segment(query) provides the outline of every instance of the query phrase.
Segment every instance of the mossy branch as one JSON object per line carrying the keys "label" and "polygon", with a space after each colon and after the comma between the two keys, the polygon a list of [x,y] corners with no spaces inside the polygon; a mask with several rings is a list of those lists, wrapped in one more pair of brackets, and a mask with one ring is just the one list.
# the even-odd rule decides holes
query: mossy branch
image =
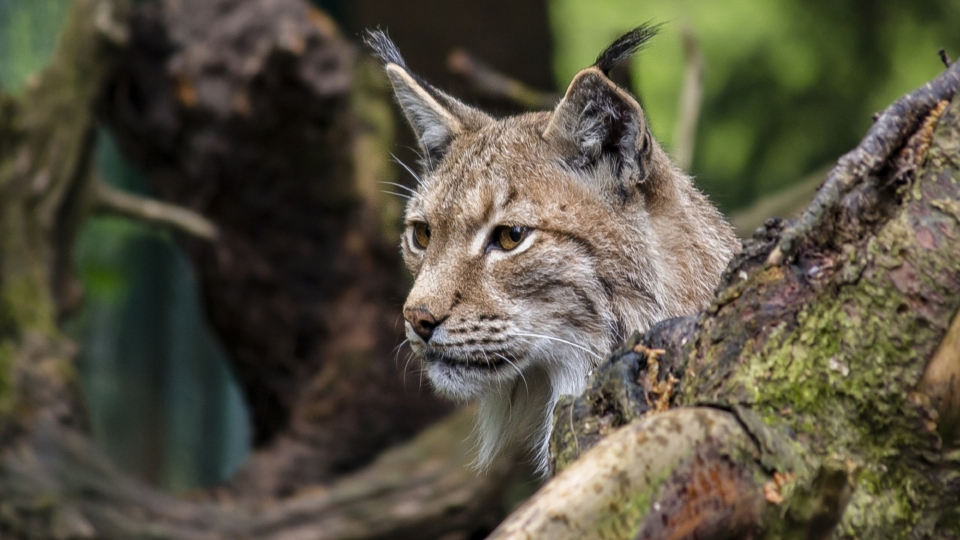
{"label": "mossy branch", "polygon": [[[298,488],[274,496],[272,489],[226,486],[188,501],[155,491],[117,470],[95,446],[85,430],[88,426],[74,362],[78,349],[57,329],[64,296],[55,292],[66,272],[72,272],[69,256],[82,223],[95,212],[112,213],[214,239],[216,228],[205,217],[172,205],[125,194],[97,180],[90,167],[99,122],[94,112],[118,103],[116,95],[109,92],[119,64],[131,65],[115,53],[128,53],[144,36],[127,26],[145,15],[175,12],[144,3],[138,17],[127,17],[125,0],[75,0],[53,62],[19,99],[0,93],[0,538],[193,539],[324,537],[325,538],[442,537],[454,531],[489,530],[501,511],[489,509],[500,500],[512,463],[500,463],[484,477],[467,468],[471,411],[455,413],[405,442],[388,424],[390,448],[371,464],[360,460],[348,474],[342,460],[337,478],[323,483],[301,473],[304,461],[313,467],[336,440],[310,439],[316,454],[304,455],[304,444],[284,455],[280,445],[257,452],[263,463],[286,465],[288,460]],[[274,276],[289,274],[302,286],[305,266],[317,269],[315,282],[332,279],[325,263],[347,259],[337,251],[324,251],[319,264],[305,264],[304,252],[326,243],[309,233],[327,230],[320,238],[344,238],[328,229],[310,227],[318,222],[369,236],[350,236],[348,271],[365,265],[384,272],[348,276],[371,291],[352,295],[348,280],[336,281],[337,293],[345,298],[339,327],[351,329],[350,346],[324,358],[324,367],[336,367],[334,358],[344,358],[355,372],[356,387],[334,386],[303,393],[316,400],[300,407],[312,421],[318,404],[329,393],[336,399],[337,413],[356,425],[358,433],[373,430],[366,420],[377,414],[407,414],[409,399],[370,383],[372,372],[390,363],[381,361],[394,344],[384,339],[384,354],[369,352],[370,365],[357,363],[369,346],[358,326],[390,328],[364,303],[369,323],[357,322],[357,298],[396,297],[382,290],[395,268],[361,245],[380,236],[373,220],[353,219],[366,211],[352,192],[355,188],[374,192],[386,149],[376,138],[390,131],[387,100],[358,84],[356,98],[364,113],[383,113],[377,133],[364,133],[365,148],[380,148],[378,160],[353,152],[346,98],[331,100],[328,94],[303,93],[303,107],[288,107],[316,136],[317,112],[342,117],[319,151],[315,140],[294,132],[312,166],[295,169],[298,174],[253,174],[241,167],[244,192],[260,205],[278,186],[310,185],[309,192],[293,190],[283,205],[272,204],[289,237],[259,230],[217,242],[218,254],[231,253],[223,244],[243,248],[230,264],[252,295],[230,293],[225,309],[231,317],[244,308],[259,314],[253,319],[270,350],[260,354],[243,349],[250,363],[261,369],[255,377],[275,384],[279,371],[267,365],[266,354],[275,353],[284,366],[297,365],[290,378],[308,388],[316,380],[305,370],[303,355],[279,344],[291,327],[285,321],[267,321],[270,304],[259,293],[277,291],[280,318],[298,310],[292,307],[289,283]],[[271,31],[290,36],[292,19],[300,22],[302,31],[312,37],[302,42],[348,50],[323,14],[296,0],[230,3],[233,24],[242,10],[257,36],[273,44]],[[251,236],[282,237],[269,247],[293,245],[294,272],[263,272],[251,258]],[[335,82],[334,87],[316,85],[334,93],[350,84],[351,64],[330,76],[329,55],[305,55],[304,65],[312,69],[291,68],[288,55],[273,67],[313,76],[312,83]],[[371,407],[367,416],[352,415],[350,387],[370,394]],[[176,32],[176,21],[161,19],[152,29],[163,39]],[[325,302],[313,294],[301,294],[304,313],[317,311]],[[342,206],[357,214],[333,214],[327,206],[338,187]],[[279,138],[270,130],[265,144],[249,144],[235,154],[265,149]],[[294,205],[314,196],[321,204],[297,208],[305,218],[288,219]],[[370,450],[358,434],[343,453]],[[287,144],[276,145],[278,163],[296,153]],[[246,225],[247,213],[236,212],[231,231]],[[440,415],[440,411],[422,409],[420,423]],[[318,168],[315,161],[334,159],[336,169]],[[309,183],[299,175],[306,170],[323,182]],[[331,369],[332,379],[347,380],[343,370]],[[209,254],[214,251],[202,242],[188,242]],[[287,395],[300,385],[278,383]],[[367,159],[363,167],[351,168],[349,161]],[[196,7],[212,16],[225,10]],[[143,129],[144,123],[130,120],[129,128]],[[130,142],[122,133],[116,137],[122,144]],[[156,131],[145,129],[154,144]],[[296,422],[300,435],[307,421]]]}
{"label": "mossy branch", "polygon": [[893,152],[902,146],[930,110],[943,100],[949,100],[960,86],[960,67],[954,63],[938,77],[915,91],[899,99],[885,110],[876,120],[866,136],[855,149],[841,157],[837,164],[829,173],[826,180],[807,209],[783,235],[776,249],[771,252],[768,263],[779,264],[792,257],[801,241],[815,233],[817,228],[831,223],[830,216],[841,204],[842,199],[856,186],[870,176],[878,174],[882,167],[890,163]]}
{"label": "mossy branch", "polygon": [[[956,63],[947,74],[898,103],[881,118],[860,147],[841,161],[815,202],[795,225],[771,223],[750,241],[730,269],[712,306],[699,316],[660,325],[598,369],[595,387],[562,406],[555,417],[566,423],[569,466],[494,534],[501,539],[528,532],[542,538],[823,538],[829,536],[939,538],[960,536],[960,456],[949,429],[958,407],[955,392],[960,273],[960,100],[946,108],[960,78]],[[21,104],[0,107],[4,136],[16,124],[16,132],[0,142],[0,309],[0,327],[0,445],[0,534],[20,537],[290,538],[324,535],[333,538],[439,537],[471,529],[496,499],[507,467],[479,479],[462,468],[469,418],[457,415],[335,483],[279,500],[180,501],[137,484],[107,465],[82,433],[82,405],[73,392],[72,348],[57,330],[51,276],[66,265],[54,259],[69,249],[71,234],[101,187],[89,185],[90,141],[96,125],[92,106],[109,63],[104,43],[123,46],[126,34],[101,23],[91,26],[109,0],[78,0],[56,62]]]}
{"label": "mossy branch", "polygon": [[[711,408],[684,408],[649,416],[627,425],[604,438],[561,474],[552,480],[494,531],[488,540],[505,540],[539,538],[556,540],[650,538],[678,538],[677,531],[687,530],[686,538],[720,538],[720,527],[726,538],[743,538],[751,531],[765,505],[762,489],[763,470],[746,461],[759,455],[759,450],[733,414]],[[692,490],[685,510],[675,504],[658,502],[658,495],[692,484],[704,489]]]}

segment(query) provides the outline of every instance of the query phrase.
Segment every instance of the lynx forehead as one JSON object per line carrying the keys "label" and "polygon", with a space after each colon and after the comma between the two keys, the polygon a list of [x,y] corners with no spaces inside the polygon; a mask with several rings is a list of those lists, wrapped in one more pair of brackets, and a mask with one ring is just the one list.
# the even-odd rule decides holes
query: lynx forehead
{"label": "lynx forehead", "polygon": [[684,174],[675,168],[651,134],[639,103],[606,76],[611,67],[637,50],[655,33],[650,26],[641,26],[616,41],[601,54],[596,64],[578,73],[555,110],[495,119],[450,97],[412,74],[391,41],[381,32],[370,32],[367,42],[384,63],[401,107],[424,150],[418,184],[406,208],[402,253],[415,281],[404,307],[408,341],[423,364],[433,387],[454,399],[480,401],[478,466],[485,467],[506,447],[522,443],[545,471],[553,405],[561,395],[581,393],[592,368],[627,332],[644,329],[662,319],[692,312],[706,305],[724,267],[739,245],[729,226]]}

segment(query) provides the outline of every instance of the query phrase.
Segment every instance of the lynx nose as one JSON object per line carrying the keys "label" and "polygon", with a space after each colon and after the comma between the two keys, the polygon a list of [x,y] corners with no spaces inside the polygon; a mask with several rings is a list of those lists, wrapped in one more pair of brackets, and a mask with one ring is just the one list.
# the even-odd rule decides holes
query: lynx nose
{"label": "lynx nose", "polygon": [[404,310],[404,318],[409,323],[416,334],[425,342],[429,342],[433,334],[435,329],[439,326],[443,319],[437,320],[430,311],[423,307],[415,309],[408,309]]}

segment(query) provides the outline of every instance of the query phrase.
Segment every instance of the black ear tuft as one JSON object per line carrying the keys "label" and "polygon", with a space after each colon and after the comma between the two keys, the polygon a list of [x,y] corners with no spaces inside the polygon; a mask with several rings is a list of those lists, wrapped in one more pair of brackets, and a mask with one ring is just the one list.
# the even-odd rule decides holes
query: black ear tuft
{"label": "black ear tuft", "polygon": [[384,31],[379,29],[368,29],[363,40],[365,44],[379,60],[385,64],[393,63],[398,65],[409,71],[403,58],[396,46]]}
{"label": "black ear tuft", "polygon": [[646,46],[650,40],[659,32],[660,24],[653,25],[648,22],[637,27],[620,37],[600,53],[594,65],[606,75],[618,64],[631,56]]}
{"label": "black ear tuft", "polygon": [[406,118],[413,129],[424,152],[425,167],[429,169],[442,158],[454,137],[465,130],[474,130],[487,123],[491,120],[488,116],[477,110],[467,106],[450,96],[437,89],[410,71],[396,46],[383,30],[367,30],[364,41],[374,55],[381,61],[394,89],[397,100]]}
{"label": "black ear tuft", "polygon": [[363,40],[365,45],[369,48],[372,54],[385,65],[394,64],[398,66],[408,73],[425,91],[435,98],[444,99],[444,94],[422,78],[410,70],[396,45],[389,37],[385,31],[378,29],[367,29]]}

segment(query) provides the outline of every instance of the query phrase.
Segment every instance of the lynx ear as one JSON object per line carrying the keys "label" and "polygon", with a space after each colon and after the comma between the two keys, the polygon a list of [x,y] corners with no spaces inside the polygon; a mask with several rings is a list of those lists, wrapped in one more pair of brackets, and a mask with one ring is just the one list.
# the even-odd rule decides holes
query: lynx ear
{"label": "lynx ear", "polygon": [[394,89],[395,95],[425,154],[426,160],[426,167],[430,168],[440,161],[454,138],[465,131],[477,129],[491,120],[487,115],[462,103],[437,89],[410,72],[396,47],[383,31],[377,30],[367,32],[366,43],[373,52],[385,65],[385,69]]}
{"label": "lynx ear", "polygon": [[646,176],[652,146],[650,133],[641,107],[635,98],[612,82],[607,75],[612,67],[638,50],[656,31],[655,27],[641,26],[617,40],[600,55],[595,65],[581,71],[574,78],[554,112],[544,133],[545,138],[557,144],[570,166],[581,169],[607,165],[618,181],[618,188],[623,195],[628,186],[642,182]]}

